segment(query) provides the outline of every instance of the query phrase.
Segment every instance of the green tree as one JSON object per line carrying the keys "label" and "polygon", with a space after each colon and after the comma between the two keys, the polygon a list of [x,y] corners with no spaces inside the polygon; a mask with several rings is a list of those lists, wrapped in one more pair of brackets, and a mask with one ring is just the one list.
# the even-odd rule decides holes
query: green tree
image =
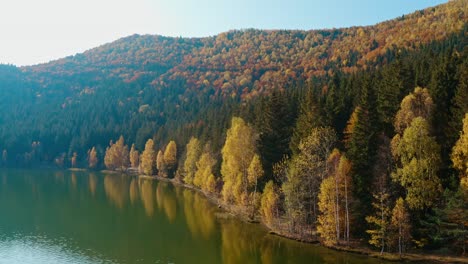
{"label": "green tree", "polygon": [[411,209],[422,209],[432,206],[440,193],[441,189],[440,180],[437,175],[440,162],[440,149],[434,138],[429,135],[429,125],[423,117],[418,117],[413,120],[411,124],[404,132],[403,137],[399,141],[393,154],[400,161],[396,171],[392,175],[393,180],[401,184],[406,190],[406,201]]}
{"label": "green tree", "polygon": [[155,159],[154,142],[152,139],[148,139],[145,145],[145,148],[140,157],[140,167],[142,172],[146,175],[152,175],[153,173],[154,161]]}

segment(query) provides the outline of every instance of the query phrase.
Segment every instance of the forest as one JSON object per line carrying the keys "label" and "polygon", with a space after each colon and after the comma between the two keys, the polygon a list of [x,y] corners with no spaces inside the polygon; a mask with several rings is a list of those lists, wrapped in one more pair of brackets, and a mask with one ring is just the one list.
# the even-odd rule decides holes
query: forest
{"label": "forest", "polygon": [[86,52],[46,64],[20,68],[10,65],[0,65],[0,145],[2,166],[79,168],[118,170],[169,178],[197,188],[247,218],[260,221],[278,234],[305,241],[318,241],[328,246],[368,246],[381,252],[406,253],[420,250],[466,255],[468,228],[468,78],[466,1],[458,0],[372,26],[310,31],[272,31],[250,30],[232,31],[213,37],[197,39],[170,38],[158,36],[131,36]]}

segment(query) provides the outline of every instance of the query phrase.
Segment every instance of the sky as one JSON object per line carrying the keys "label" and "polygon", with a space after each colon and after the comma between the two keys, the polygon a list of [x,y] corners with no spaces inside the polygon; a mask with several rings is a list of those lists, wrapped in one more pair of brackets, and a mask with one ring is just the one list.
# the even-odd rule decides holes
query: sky
{"label": "sky", "polygon": [[304,29],[302,30],[346,27],[358,25],[370,25],[445,2],[440,0],[229,0],[73,0],[0,0],[0,63],[22,66],[43,63],[87,50],[132,34],[154,34],[178,37],[199,37],[210,36],[233,29],[255,28],[260,29]]}

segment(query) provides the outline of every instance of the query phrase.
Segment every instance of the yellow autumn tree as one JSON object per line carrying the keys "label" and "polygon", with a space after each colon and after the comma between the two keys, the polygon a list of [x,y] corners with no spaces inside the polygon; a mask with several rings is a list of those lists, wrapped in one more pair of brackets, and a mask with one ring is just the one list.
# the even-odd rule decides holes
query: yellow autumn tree
{"label": "yellow autumn tree", "polygon": [[216,192],[216,179],[213,173],[214,167],[216,163],[216,159],[213,156],[209,150],[209,147],[205,147],[205,150],[200,157],[200,158],[196,163],[196,170],[193,181],[193,184],[201,189],[206,192]]}
{"label": "yellow autumn tree", "polygon": [[154,142],[152,139],[148,139],[145,145],[145,148],[140,157],[140,164],[141,172],[147,175],[152,175],[153,173],[154,161],[155,159]]}
{"label": "yellow autumn tree", "polygon": [[275,222],[279,215],[279,207],[280,199],[278,189],[271,179],[265,186],[262,196],[261,200],[260,213],[265,224],[271,228],[274,227]]}
{"label": "yellow autumn tree", "polygon": [[183,167],[184,174],[184,182],[187,184],[193,184],[194,177],[196,170],[197,172],[197,167],[196,163],[200,157],[201,148],[201,144],[199,140],[197,138],[193,137],[192,137],[186,147],[186,156]]}
{"label": "yellow autumn tree", "polygon": [[88,166],[91,170],[92,169],[96,168],[98,163],[97,152],[95,148],[96,147],[92,147],[89,151],[88,149]]}
{"label": "yellow autumn tree", "polygon": [[427,120],[431,119],[432,112],[434,108],[434,103],[427,88],[416,87],[414,91],[405,97],[404,98],[401,103],[400,108],[395,117],[395,128],[398,134],[402,134],[407,127],[409,127],[413,119],[417,117],[422,117]]}
{"label": "yellow autumn tree", "polygon": [[131,167],[134,168],[138,168],[139,166],[139,154],[138,150],[135,149],[135,145],[133,143],[130,150],[130,159]]}
{"label": "yellow autumn tree", "polygon": [[466,113],[463,122],[463,129],[460,133],[460,137],[453,148],[451,157],[453,164],[454,168],[458,170],[462,184],[468,185],[468,113]]}
{"label": "yellow autumn tree", "polygon": [[119,139],[114,145],[111,140],[109,147],[106,150],[104,161],[107,168],[113,170],[117,169],[124,170],[129,164],[129,152],[128,147],[124,142],[124,137],[122,136],[121,135]]}
{"label": "yellow autumn tree", "polygon": [[166,168],[168,172],[168,176],[172,177],[173,174],[177,166],[177,147],[175,141],[170,141],[166,147],[164,154],[164,161]]}
{"label": "yellow autumn tree", "polygon": [[158,176],[163,177],[167,177],[167,170],[164,158],[164,154],[163,154],[162,150],[159,150],[156,157],[156,164],[158,172]]}
{"label": "yellow autumn tree", "polygon": [[397,199],[395,206],[392,211],[391,223],[391,227],[393,231],[393,244],[397,246],[400,255],[405,252],[406,248],[411,240],[411,227],[409,215],[405,205],[405,201],[401,197]]}
{"label": "yellow autumn tree", "polygon": [[248,184],[249,188],[248,192],[253,196],[249,199],[251,204],[252,210],[251,217],[253,217],[258,208],[257,190],[258,182],[259,178],[263,177],[264,173],[260,159],[260,156],[257,154],[255,154],[248,168]]}
{"label": "yellow autumn tree", "polygon": [[327,162],[329,167],[329,176],[323,180],[320,186],[319,199],[319,208],[320,214],[318,218],[318,223],[317,230],[324,241],[325,244],[329,245],[333,245],[342,239],[349,243],[350,233],[350,225],[351,221],[350,214],[350,205],[353,201],[352,192],[352,183],[350,175],[351,167],[351,162],[336,149],[331,153]]}
{"label": "yellow autumn tree", "polygon": [[231,123],[231,127],[227,132],[225,144],[222,149],[222,158],[221,173],[224,183],[222,191],[223,200],[229,203],[234,203],[245,206],[248,205],[248,168],[256,151],[256,146],[257,136],[253,128],[242,119],[238,117],[233,117]]}

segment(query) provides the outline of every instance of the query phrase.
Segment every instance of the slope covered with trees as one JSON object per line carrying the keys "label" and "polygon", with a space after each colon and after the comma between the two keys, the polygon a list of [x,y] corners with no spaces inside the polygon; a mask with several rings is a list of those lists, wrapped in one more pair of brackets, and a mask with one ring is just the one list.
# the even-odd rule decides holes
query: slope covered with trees
{"label": "slope covered with trees", "polygon": [[272,31],[248,30],[227,32],[214,37],[195,39],[171,38],[156,36],[132,36],[77,55],[46,64],[21,68],[0,66],[0,148],[2,152],[2,165],[80,167],[126,170],[130,167],[143,174],[174,178],[219,198],[225,204],[250,218],[259,219],[278,233],[305,240],[318,239],[327,245],[355,245],[362,240],[384,252],[389,251],[402,253],[416,248],[433,249],[447,248],[454,252],[464,254],[467,242],[467,214],[466,145],[468,104],[467,0],[458,0],[373,26],[313,31]]}

